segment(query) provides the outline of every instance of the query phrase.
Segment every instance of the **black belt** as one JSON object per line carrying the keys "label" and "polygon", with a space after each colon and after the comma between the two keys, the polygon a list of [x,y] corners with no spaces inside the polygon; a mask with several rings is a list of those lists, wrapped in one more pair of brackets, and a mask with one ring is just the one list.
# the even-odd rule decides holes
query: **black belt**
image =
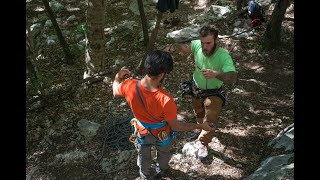
{"label": "black belt", "polygon": [[183,93],[182,96],[187,95],[189,95],[193,97],[198,99],[202,99],[206,98],[210,96],[216,96],[220,97],[223,101],[223,107],[225,104],[226,100],[226,96],[223,90],[222,89],[222,85],[220,88],[214,89],[201,89],[196,86],[194,81],[192,80],[188,80],[190,81],[186,81],[182,82],[180,86]]}

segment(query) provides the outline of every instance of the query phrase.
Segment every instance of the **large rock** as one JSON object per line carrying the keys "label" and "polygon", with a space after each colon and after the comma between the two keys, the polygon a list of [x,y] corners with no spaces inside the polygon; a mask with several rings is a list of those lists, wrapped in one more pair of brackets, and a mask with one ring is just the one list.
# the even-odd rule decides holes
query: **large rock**
{"label": "large rock", "polygon": [[290,163],[289,160],[293,157],[293,153],[288,155],[283,155],[273,156],[268,158],[262,162],[260,167],[252,174],[244,179],[245,180],[252,180],[271,179],[293,179],[294,169],[294,163]]}
{"label": "large rock", "polygon": [[166,37],[171,39],[175,42],[179,42],[190,41],[194,39],[197,39],[199,35],[199,31],[200,27],[199,25],[194,25],[189,27],[188,27],[178,30],[168,33]]}
{"label": "large rock", "polygon": [[268,143],[269,146],[273,146],[275,148],[283,148],[287,151],[292,151],[294,148],[294,123],[293,123],[287,127],[278,134],[273,140]]}
{"label": "large rock", "polygon": [[[289,180],[293,179],[294,171],[294,160],[293,162],[294,153],[289,153],[291,154],[283,154],[275,156],[270,157],[263,161],[258,169],[252,174],[244,179],[245,180],[249,180],[272,179],[284,179]],[[284,148],[286,152],[287,151],[291,151],[290,152],[294,150],[294,123],[293,123],[287,127],[278,134],[273,140],[268,143],[269,146],[273,146],[273,148]]]}
{"label": "large rock", "polygon": [[83,119],[81,120],[77,123],[78,128],[79,126],[80,132],[83,136],[84,136],[88,138],[90,138],[96,135],[97,131],[101,125],[100,124],[88,121],[88,120]]}

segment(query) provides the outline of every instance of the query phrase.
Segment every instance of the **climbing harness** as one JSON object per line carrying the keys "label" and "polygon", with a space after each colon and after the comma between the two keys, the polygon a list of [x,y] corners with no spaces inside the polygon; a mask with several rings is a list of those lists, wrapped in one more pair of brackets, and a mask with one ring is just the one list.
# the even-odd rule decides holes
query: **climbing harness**
{"label": "climbing harness", "polygon": [[186,95],[190,95],[195,98],[200,99],[204,99],[210,96],[216,96],[222,99],[223,103],[222,106],[224,106],[226,102],[227,99],[226,94],[223,89],[223,87],[221,87],[217,89],[201,89],[196,86],[193,80],[189,80],[189,81],[182,82],[180,85],[180,87],[183,92],[182,96]]}
{"label": "climbing harness", "polygon": [[135,118],[133,118],[130,122],[132,126],[133,130],[133,132],[129,138],[129,141],[133,143],[144,144],[144,142],[140,140],[141,135],[151,134],[153,136],[158,140],[157,144],[161,146],[166,146],[175,135],[175,131],[172,130],[166,121],[160,121],[148,112],[143,102],[140,94],[138,88],[138,80],[136,83],[136,93],[144,109],[154,120],[158,122],[159,123],[154,124],[142,122]]}

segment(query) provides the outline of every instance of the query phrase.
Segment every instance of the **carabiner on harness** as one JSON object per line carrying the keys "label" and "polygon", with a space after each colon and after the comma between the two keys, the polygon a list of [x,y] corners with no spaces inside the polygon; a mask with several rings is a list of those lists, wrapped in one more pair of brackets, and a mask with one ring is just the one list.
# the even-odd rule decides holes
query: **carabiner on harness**
{"label": "carabiner on harness", "polygon": [[133,133],[130,135],[129,140],[131,143],[136,143],[137,135],[136,123],[136,119],[134,117],[130,122],[131,125],[133,130]]}

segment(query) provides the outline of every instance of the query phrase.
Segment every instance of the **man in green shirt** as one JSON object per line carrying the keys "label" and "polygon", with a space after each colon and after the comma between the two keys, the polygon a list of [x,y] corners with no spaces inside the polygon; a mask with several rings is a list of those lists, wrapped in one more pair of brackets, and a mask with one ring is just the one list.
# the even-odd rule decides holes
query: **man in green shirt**
{"label": "man in green shirt", "polygon": [[[198,95],[194,94],[192,101],[193,110],[197,118],[197,122],[200,123],[205,122],[214,123],[216,128],[218,118],[225,100],[224,96],[221,93],[221,88],[223,84],[232,84],[236,82],[237,78],[237,73],[235,69],[234,63],[228,52],[219,46],[218,31],[213,25],[204,25],[199,32],[199,40],[191,40],[191,44],[174,44],[165,48],[165,51],[172,53],[176,52],[181,53],[192,53],[195,61],[195,68],[193,75],[194,88],[198,90],[197,92],[202,92]],[[208,131],[202,130],[198,138],[203,146],[201,149],[207,152],[207,145],[211,142],[214,135],[214,131]]]}

